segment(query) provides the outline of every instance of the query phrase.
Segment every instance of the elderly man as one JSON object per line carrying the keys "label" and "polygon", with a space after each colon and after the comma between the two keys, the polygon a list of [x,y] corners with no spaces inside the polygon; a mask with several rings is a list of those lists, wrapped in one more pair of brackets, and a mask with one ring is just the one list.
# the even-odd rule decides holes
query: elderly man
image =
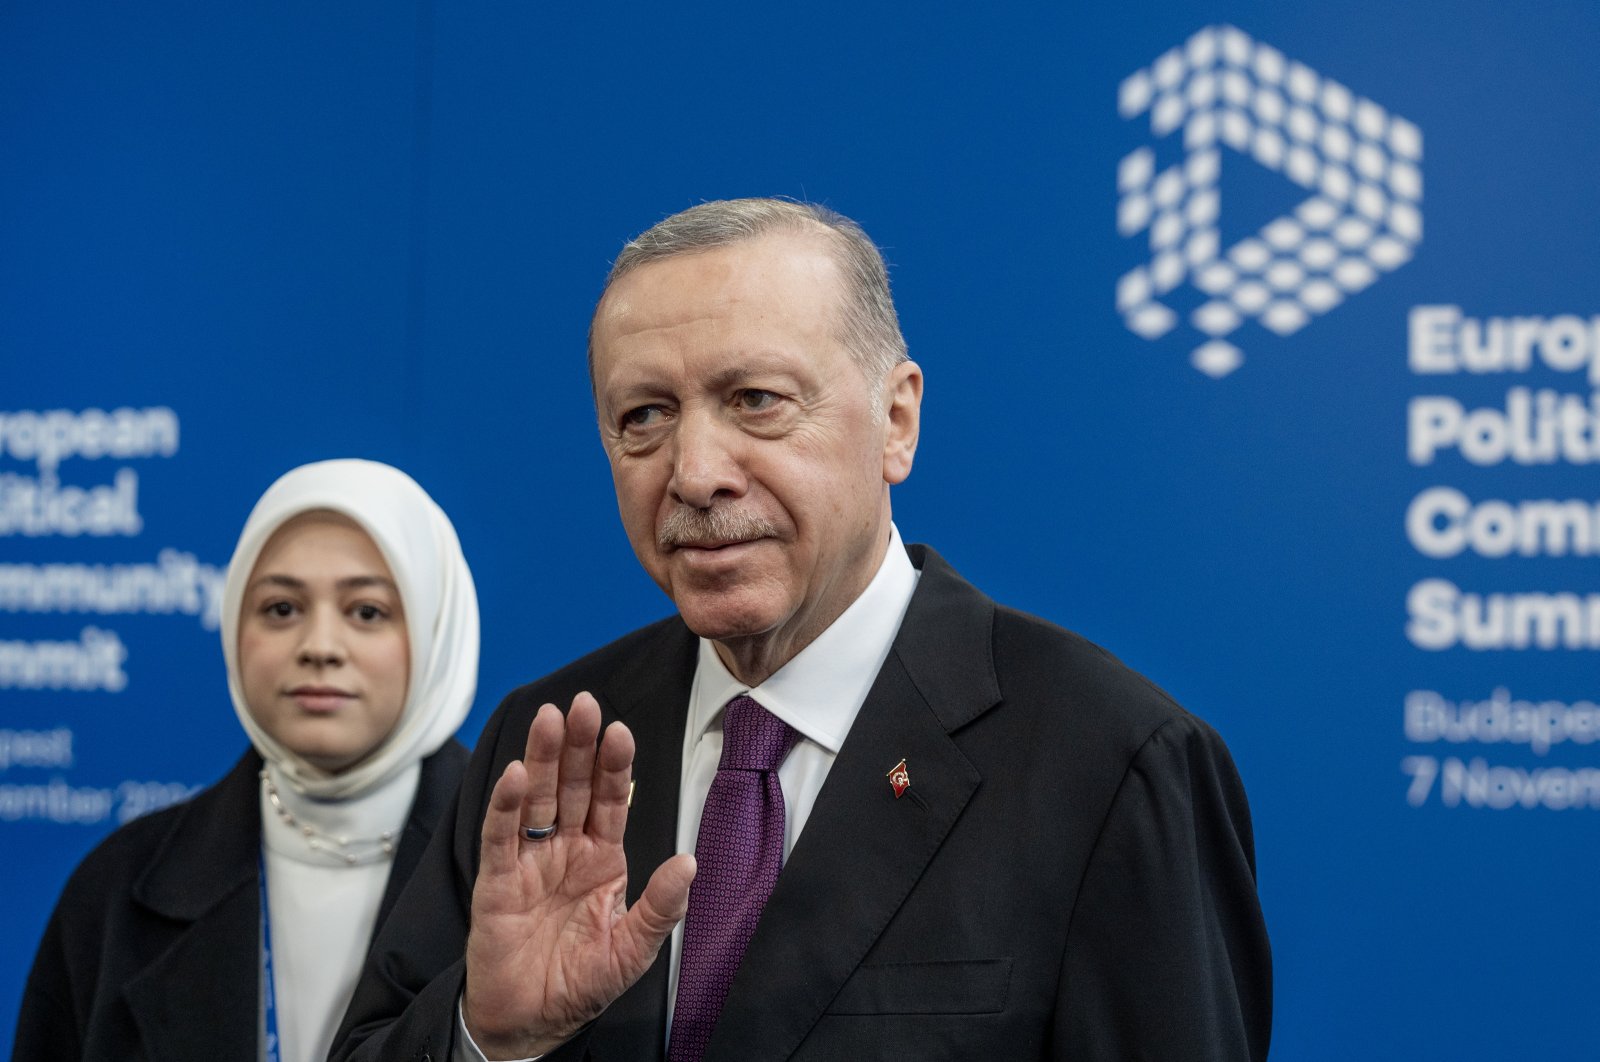
{"label": "elderly man", "polygon": [[909,476],[918,437],[922,373],[906,356],[880,255],[856,224],[822,208],[771,199],[707,203],[666,220],[628,245],[615,264],[590,328],[591,373],[601,432],[630,544],[678,612],[509,695],[484,730],[449,830],[437,836],[377,944],[341,1034],[343,1059],[912,1059],[1237,1060],[1265,1058],[1270,1027],[1270,954],[1256,895],[1249,810],[1236,771],[1216,733],[1100,649],[1043,621],[997,606],[925,547],[904,547],[891,521],[890,487]]}

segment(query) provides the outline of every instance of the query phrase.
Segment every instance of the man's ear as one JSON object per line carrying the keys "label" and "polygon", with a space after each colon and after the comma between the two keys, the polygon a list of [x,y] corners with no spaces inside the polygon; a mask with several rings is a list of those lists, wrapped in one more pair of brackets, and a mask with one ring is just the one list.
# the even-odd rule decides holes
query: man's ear
{"label": "man's ear", "polygon": [[904,361],[895,366],[884,381],[885,421],[886,434],[883,455],[883,477],[886,484],[895,485],[904,481],[911,472],[920,429],[920,406],[923,388],[923,376],[920,368],[914,361]]}

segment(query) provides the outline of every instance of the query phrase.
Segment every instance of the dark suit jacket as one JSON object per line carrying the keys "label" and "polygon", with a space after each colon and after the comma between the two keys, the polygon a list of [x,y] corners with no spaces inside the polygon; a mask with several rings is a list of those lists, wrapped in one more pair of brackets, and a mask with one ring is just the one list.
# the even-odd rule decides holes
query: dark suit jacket
{"label": "dark suit jacket", "polygon": [[[12,1062],[158,1060],[162,1062],[257,1062],[260,1048],[259,756],[251,750],[222,779],[187,802],[128,823],[105,839],[74,872],[48,925],[24,992]],[[467,758],[465,748],[453,741],[424,761],[417,794],[398,847],[377,918],[381,926],[448,807]]]}
{"label": "dark suit jacket", "polygon": [[[1212,730],[1099,648],[1040,620],[997,606],[922,547],[911,547],[922,576],[897,639],[830,772],[758,925],[705,1056],[711,1062],[840,1059],[1049,1059],[1184,1062],[1265,1058],[1270,1028],[1270,953],[1255,888],[1251,827],[1243,789],[1223,743]],[[624,720],[637,736],[636,791],[626,836],[630,904],[653,870],[674,851],[683,732],[698,643],[675,617],[647,627],[507,697],[486,727],[464,780],[452,835],[441,831],[377,941],[336,1045],[335,1059],[442,1060],[450,1053],[481,823],[490,789],[509,759],[520,757],[532,715],[546,700],[564,706],[578,690],[594,691],[607,719]],[[661,1060],[667,1002],[668,948],[645,976],[557,1056],[615,1060]],[[897,800],[885,775],[904,757],[912,787]]]}

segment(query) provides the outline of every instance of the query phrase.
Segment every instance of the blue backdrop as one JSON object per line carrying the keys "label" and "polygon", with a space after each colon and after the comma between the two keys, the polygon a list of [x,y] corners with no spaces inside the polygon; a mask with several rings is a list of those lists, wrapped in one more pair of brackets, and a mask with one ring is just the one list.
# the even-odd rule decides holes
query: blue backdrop
{"label": "blue backdrop", "polygon": [[253,500],[279,472],[310,459],[367,456],[408,469],[454,518],[480,586],[486,642],[470,741],[501,693],[670,608],[638,568],[621,533],[588,398],[582,337],[606,267],[623,238],[703,198],[775,193],[822,201],[858,219],[886,250],[908,341],[927,376],[924,437],[914,477],[894,495],[897,523],[997,598],[1084,632],[1160,683],[1225,734],[1249,788],[1277,972],[1275,1056],[1281,1059],[1575,1057],[1592,1051],[1597,918],[1583,895],[1597,868],[1600,606],[1596,386],[1600,349],[1598,9],[1590,3],[1377,2],[907,5],[818,3],[789,14],[719,1],[671,11],[655,6],[353,1],[336,5],[76,4],[15,0],[0,7],[0,834],[0,1039],[9,1042],[22,981],[56,893],[79,857],[122,820],[217,778],[245,745],[226,695],[213,611],[219,569]]}

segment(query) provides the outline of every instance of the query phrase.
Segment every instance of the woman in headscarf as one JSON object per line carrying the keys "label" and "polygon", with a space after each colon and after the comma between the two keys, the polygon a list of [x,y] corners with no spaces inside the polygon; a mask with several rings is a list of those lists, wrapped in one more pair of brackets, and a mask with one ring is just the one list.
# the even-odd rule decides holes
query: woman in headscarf
{"label": "woman in headscarf", "polygon": [[229,691],[253,747],[222,780],[186,802],[122,826],[87,857],[69,881],[45,934],[22,1001],[13,1062],[51,1059],[278,1062],[322,1062],[330,1047],[371,941],[454,793],[467,753],[452,737],[468,712],[475,689],[479,636],[476,592],[452,524],[421,487],[399,470],[370,461],[338,460],[305,465],[282,476],[260,499],[246,522],[226,576],[221,628]]}

